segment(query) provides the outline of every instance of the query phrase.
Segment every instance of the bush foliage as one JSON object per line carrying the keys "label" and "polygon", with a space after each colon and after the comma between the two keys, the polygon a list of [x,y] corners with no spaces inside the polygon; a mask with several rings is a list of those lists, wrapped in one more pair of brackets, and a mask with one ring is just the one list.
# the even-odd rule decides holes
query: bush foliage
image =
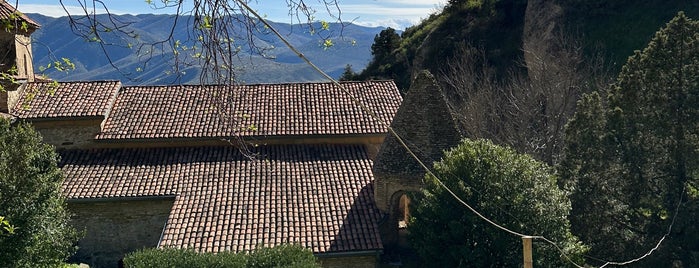
{"label": "bush foliage", "polygon": [[31,126],[21,123],[12,127],[7,120],[0,118],[0,213],[11,227],[12,231],[0,235],[0,267],[61,267],[65,259],[75,250],[74,243],[77,239],[77,234],[69,224],[69,217],[64,199],[61,195],[60,189],[63,178],[61,171],[57,166],[58,156],[51,146],[42,143],[39,135]]}
{"label": "bush foliage", "polygon": [[189,249],[177,249],[173,248],[159,249],[146,249],[129,254],[124,259],[124,265],[128,268],[160,268],[180,267],[195,268],[237,268],[252,268],[275,267],[306,268],[319,267],[314,256],[311,251],[300,246],[294,245],[281,245],[271,248],[260,248],[247,253],[219,252],[221,253],[199,253]]}
{"label": "bush foliage", "polygon": [[[517,153],[511,149],[495,145],[489,141],[464,139],[461,144],[446,153],[442,161],[435,164],[435,174],[458,196],[484,215],[511,230],[531,235],[541,235],[559,243],[560,247],[574,259],[578,260],[585,249],[570,232],[567,218],[570,208],[570,203],[566,195],[556,186],[556,178],[548,166],[526,155]],[[421,196],[417,196],[409,228],[409,240],[426,264],[436,267],[515,267],[521,265],[521,238],[496,228],[483,220],[459,203],[432,177],[428,176]],[[552,245],[545,243],[534,243],[535,267],[564,267],[570,265]]]}

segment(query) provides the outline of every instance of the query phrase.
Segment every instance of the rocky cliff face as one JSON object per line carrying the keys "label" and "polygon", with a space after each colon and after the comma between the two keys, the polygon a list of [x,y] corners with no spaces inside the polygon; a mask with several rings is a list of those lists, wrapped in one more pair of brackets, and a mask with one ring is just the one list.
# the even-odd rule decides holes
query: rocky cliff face
{"label": "rocky cliff face", "polygon": [[440,15],[440,19],[430,21],[431,25],[417,26],[428,32],[422,42],[402,48],[415,53],[408,53],[405,60],[412,78],[423,69],[429,69],[435,76],[439,76],[450,59],[456,56],[454,52],[463,44],[469,44],[484,51],[489,64],[495,68],[500,77],[507,77],[513,70],[526,72],[530,75],[537,75],[538,71],[531,68],[533,60],[554,62],[561,57],[561,51],[574,44],[588,56],[596,54],[603,55],[611,71],[617,72],[633,51],[644,47],[656,31],[680,11],[684,11],[690,17],[699,18],[699,1],[667,0],[645,0],[623,1],[591,0],[484,0],[479,8],[467,7],[466,1],[462,4],[448,6]]}

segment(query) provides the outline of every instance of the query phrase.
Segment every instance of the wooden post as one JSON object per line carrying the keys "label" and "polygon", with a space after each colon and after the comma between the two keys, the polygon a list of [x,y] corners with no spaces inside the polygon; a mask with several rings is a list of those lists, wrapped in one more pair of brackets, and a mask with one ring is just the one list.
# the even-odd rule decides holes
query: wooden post
{"label": "wooden post", "polygon": [[532,241],[533,237],[529,236],[524,236],[523,238],[522,236],[523,246],[523,250],[524,268],[533,268],[532,247]]}

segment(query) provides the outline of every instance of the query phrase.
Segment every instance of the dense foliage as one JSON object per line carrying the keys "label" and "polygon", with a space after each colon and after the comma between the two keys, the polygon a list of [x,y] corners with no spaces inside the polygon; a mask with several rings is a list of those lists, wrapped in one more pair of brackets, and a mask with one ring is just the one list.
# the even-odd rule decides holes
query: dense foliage
{"label": "dense foliage", "polygon": [[[457,55],[459,47],[464,43],[483,48],[488,52],[488,62],[497,69],[498,76],[504,76],[516,62],[522,62],[521,36],[527,1],[521,0],[458,0],[449,2],[442,12],[431,15],[418,25],[407,28],[401,33],[399,45],[391,50],[390,55],[380,54],[380,58],[374,55],[374,59],[360,75],[363,79],[372,78],[382,78],[395,80],[401,92],[405,93],[409,87],[412,74],[424,69],[428,69],[434,74],[440,74],[447,60]],[[382,43],[385,39],[378,38]]]}
{"label": "dense foliage", "polygon": [[13,227],[12,233],[0,235],[0,267],[50,267],[61,266],[63,261],[75,250],[73,243],[77,240],[76,232],[68,225],[69,217],[64,200],[59,190],[63,179],[61,171],[57,166],[58,156],[51,146],[42,143],[39,134],[33,130],[31,126],[21,123],[12,127],[7,120],[0,118],[0,213]]}
{"label": "dense foliage", "polygon": [[[435,174],[458,196],[483,214],[505,227],[515,231],[532,235],[542,235],[557,242],[573,259],[577,259],[585,249],[570,232],[567,218],[570,208],[568,197],[558,187],[552,171],[548,166],[526,155],[517,153],[511,149],[495,145],[485,140],[472,141],[465,139],[461,144],[446,153],[442,161],[435,164]],[[457,201],[429,175],[424,190],[417,198],[409,227],[411,244],[427,264],[434,267],[515,267],[521,265],[522,259],[520,254],[522,246],[521,238],[494,227],[477,216]],[[552,245],[543,243],[535,243],[535,267],[561,267],[570,265]]]}
{"label": "dense foliage", "polygon": [[669,20],[681,10],[692,16],[699,16],[699,1],[663,0],[621,1],[599,0],[555,0],[562,8],[564,12],[563,21],[566,26],[566,31],[576,36],[583,37],[585,45],[588,50],[593,48],[604,52],[608,62],[615,72],[618,72],[625,62],[628,56],[635,50],[642,49],[649,41],[655,31]]}
{"label": "dense foliage", "polygon": [[319,267],[311,251],[302,247],[295,245],[281,245],[271,248],[260,248],[251,252],[247,253],[219,252],[221,253],[199,253],[192,250],[168,248],[164,249],[146,249],[129,254],[124,259],[124,265],[128,268],[156,268],[160,267],[165,268],[175,267],[204,268],[224,267],[229,268],[260,268],[277,267],[302,268]]}
{"label": "dense foliage", "polygon": [[578,110],[569,124],[566,135],[565,158],[560,167],[560,172],[572,194],[573,215],[571,221],[575,233],[592,247],[592,255],[608,259],[632,258],[649,251],[672,228],[660,249],[643,262],[648,266],[672,266],[695,267],[699,265],[699,173],[699,23],[680,13],[656,34],[645,49],[634,54],[623,68],[616,82],[607,94],[607,103],[598,92],[585,96],[578,106]]}
{"label": "dense foliage", "polygon": [[[449,0],[442,11],[430,15],[419,24],[406,29],[402,32],[400,46],[391,52],[391,57],[379,64],[369,65],[361,74],[360,78],[393,78],[403,93],[410,87],[411,74],[426,68],[435,75],[439,75],[448,60],[457,56],[458,47],[465,44],[481,48],[487,52],[488,64],[494,67],[499,78],[507,78],[515,67],[522,67],[524,52],[529,48],[522,48],[528,36],[539,34],[562,35],[580,39],[587,56],[592,57],[600,53],[604,55],[607,66],[615,72],[619,71],[627,56],[646,45],[654,31],[682,9],[692,16],[699,15],[699,1],[663,0],[623,1],[595,0],[564,0],[542,1],[507,0]],[[552,14],[552,21],[536,21],[546,14]],[[526,71],[522,68],[515,73]]]}

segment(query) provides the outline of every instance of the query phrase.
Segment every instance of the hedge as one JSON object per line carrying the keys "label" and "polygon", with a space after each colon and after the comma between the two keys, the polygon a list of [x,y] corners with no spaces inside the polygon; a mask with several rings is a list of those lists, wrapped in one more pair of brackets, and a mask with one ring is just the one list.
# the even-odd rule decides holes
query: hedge
{"label": "hedge", "polygon": [[155,249],[145,249],[128,254],[124,259],[124,267],[129,268],[169,268],[173,267],[202,268],[258,268],[277,267],[304,268],[319,267],[315,257],[311,251],[300,246],[294,245],[281,245],[271,248],[261,248],[248,252],[235,253],[231,252],[209,253],[200,253],[190,249],[177,249],[173,248]]}

